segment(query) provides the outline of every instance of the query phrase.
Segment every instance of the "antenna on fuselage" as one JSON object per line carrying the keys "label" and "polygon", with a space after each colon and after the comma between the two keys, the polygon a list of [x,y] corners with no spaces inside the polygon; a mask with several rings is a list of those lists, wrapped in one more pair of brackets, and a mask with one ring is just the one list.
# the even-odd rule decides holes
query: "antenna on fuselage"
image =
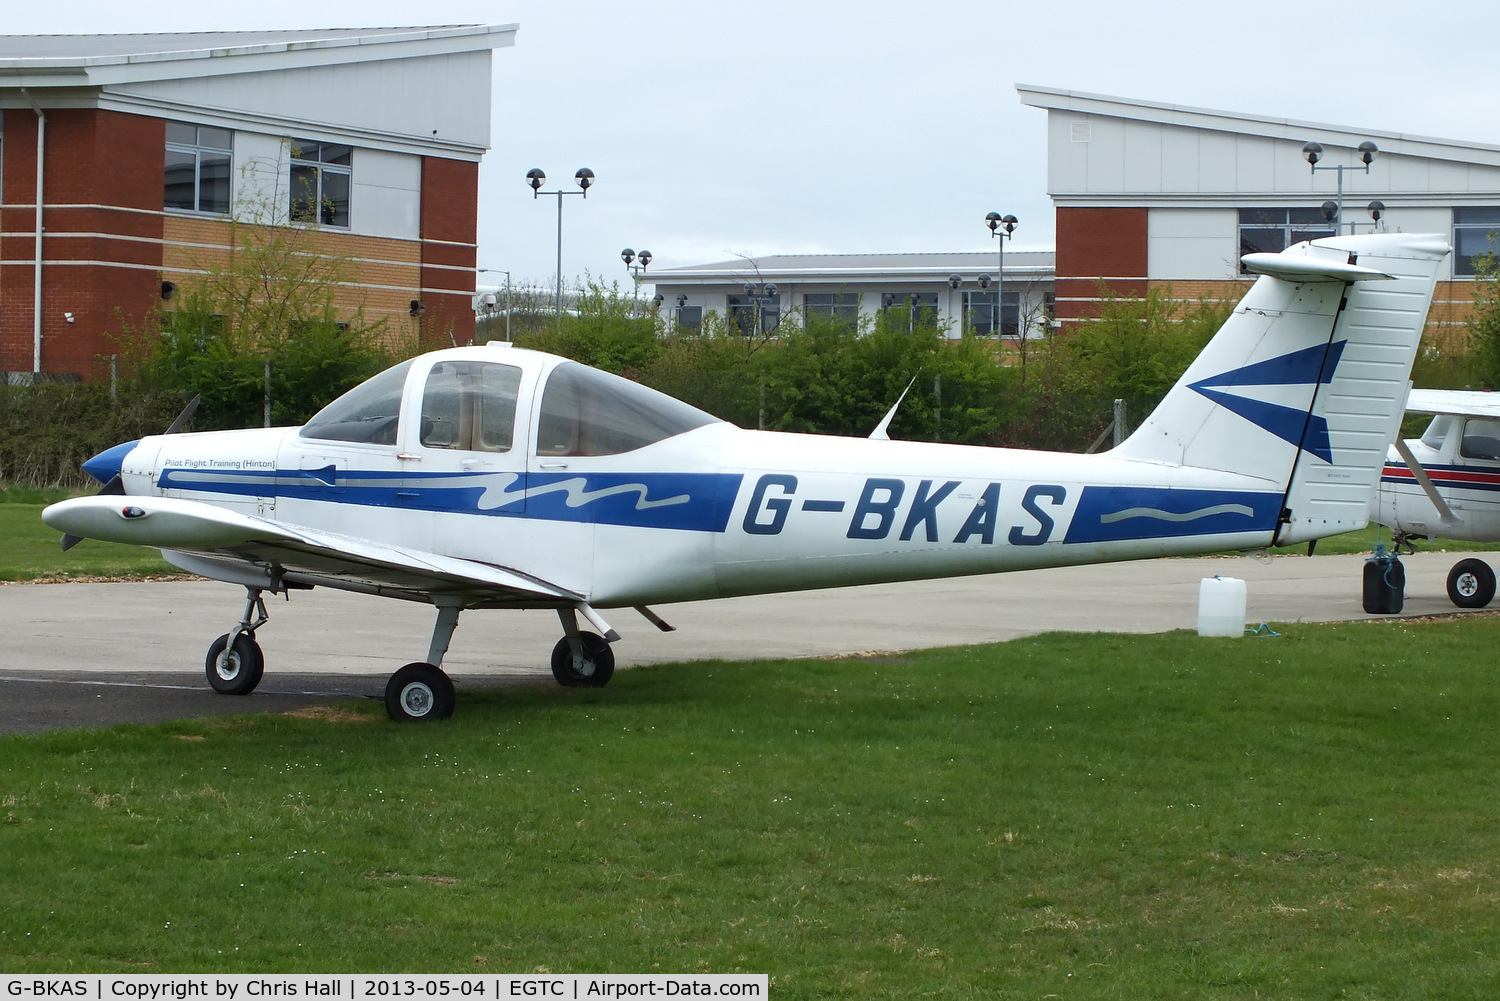
{"label": "antenna on fuselage", "polygon": [[905,397],[916,381],[916,375],[911,380],[890,409],[868,437],[872,440],[890,440],[888,433],[888,427]]}

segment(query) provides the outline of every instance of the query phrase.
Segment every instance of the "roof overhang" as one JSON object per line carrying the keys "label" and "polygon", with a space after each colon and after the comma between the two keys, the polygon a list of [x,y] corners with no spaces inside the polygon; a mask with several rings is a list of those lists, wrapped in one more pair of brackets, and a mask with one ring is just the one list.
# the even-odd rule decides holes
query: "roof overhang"
{"label": "roof overhang", "polygon": [[[65,45],[55,54],[36,56],[0,55],[0,98],[5,90],[25,88],[35,91],[44,108],[46,91],[61,88],[99,88],[149,81],[174,80],[473,52],[513,46],[518,24],[510,24],[325,31],[189,33],[142,36],[43,36],[55,50],[58,38],[76,38],[73,55]],[[11,36],[10,41],[24,47],[26,36]],[[153,45],[130,40],[143,38],[157,41]],[[119,39],[114,51],[110,51],[110,39]]]}
{"label": "roof overhang", "polygon": [[1374,130],[1359,130],[1345,126],[1160,103],[1030,85],[1016,84],[1016,89],[1024,105],[1047,110],[1154,123],[1299,142],[1315,139],[1325,144],[1353,149],[1366,140],[1375,140],[1383,154],[1399,154],[1474,164],[1500,166],[1500,146]]}

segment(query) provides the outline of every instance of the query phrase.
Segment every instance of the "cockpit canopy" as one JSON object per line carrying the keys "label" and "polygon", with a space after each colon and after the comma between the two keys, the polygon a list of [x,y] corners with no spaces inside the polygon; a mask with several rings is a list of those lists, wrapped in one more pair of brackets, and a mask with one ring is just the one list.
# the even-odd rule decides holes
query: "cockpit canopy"
{"label": "cockpit canopy", "polygon": [[[598,456],[622,454],[717,421],[715,417],[643,385],[572,362],[553,366],[545,381],[538,410],[534,454],[541,456]],[[525,444],[532,402],[522,398],[523,368],[497,360],[471,355],[434,360],[421,387],[421,425],[416,434],[423,447],[503,453]],[[403,390],[413,361],[404,362],[379,374],[330,403],[299,431],[303,438],[395,446],[399,440]]]}
{"label": "cockpit canopy", "polygon": [[637,383],[571,362],[557,366],[549,377],[541,399],[536,454],[546,456],[598,456],[625,453],[717,421],[712,416],[689,405]]}

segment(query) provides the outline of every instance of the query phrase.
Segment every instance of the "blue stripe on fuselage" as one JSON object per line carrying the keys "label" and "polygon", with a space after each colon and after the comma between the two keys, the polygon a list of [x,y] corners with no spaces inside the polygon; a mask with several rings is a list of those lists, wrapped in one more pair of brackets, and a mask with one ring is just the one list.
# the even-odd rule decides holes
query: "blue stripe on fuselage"
{"label": "blue stripe on fuselage", "polygon": [[481,471],[427,472],[336,470],[326,467],[312,470],[281,469],[273,470],[167,468],[160,473],[157,486],[164,490],[323,501],[364,506],[510,517],[721,533],[725,530],[743,476],[725,473],[503,472]]}
{"label": "blue stripe on fuselage", "polygon": [[1085,486],[1064,540],[1065,544],[1106,542],[1275,530],[1281,508],[1281,493],[1138,487]]}

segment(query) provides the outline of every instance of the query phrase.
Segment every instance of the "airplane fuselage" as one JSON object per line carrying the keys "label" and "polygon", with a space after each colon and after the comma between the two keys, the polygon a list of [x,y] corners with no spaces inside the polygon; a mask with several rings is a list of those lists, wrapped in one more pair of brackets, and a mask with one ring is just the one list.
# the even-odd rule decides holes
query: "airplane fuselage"
{"label": "airplane fuselage", "polygon": [[1269,546],[1284,495],[1277,485],[1256,478],[1096,456],[748,431],[717,422],[622,455],[580,457],[477,453],[311,441],[290,428],[148,438],[124,461],[126,492],[199,500],[268,520],[357,537],[379,536],[398,546],[468,559],[543,577],[601,608],[1201,552],[1209,535],[1226,550]]}

